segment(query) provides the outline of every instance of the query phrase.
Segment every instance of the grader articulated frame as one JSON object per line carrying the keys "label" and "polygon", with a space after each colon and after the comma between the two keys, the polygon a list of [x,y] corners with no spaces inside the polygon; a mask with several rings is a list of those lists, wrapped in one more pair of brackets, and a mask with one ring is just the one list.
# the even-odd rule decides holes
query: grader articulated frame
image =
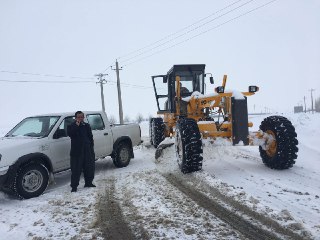
{"label": "grader articulated frame", "polygon": [[157,113],[160,117],[150,119],[150,143],[156,147],[167,137],[175,137],[175,149],[178,162],[180,168],[183,173],[187,173],[197,171],[202,169],[203,151],[202,142],[202,138],[208,138],[215,139],[220,137],[229,139],[235,145],[241,143],[244,145],[259,145],[260,154],[265,165],[271,168],[280,169],[286,169],[292,167],[297,157],[298,147],[297,135],[293,126],[289,120],[281,116],[271,116],[264,119],[260,126],[260,131],[254,132],[249,132],[249,128],[254,125],[248,121],[247,97],[252,95],[260,89],[256,86],[249,86],[248,92],[226,91],[225,89],[228,76],[224,75],[222,85],[215,88],[215,93],[207,94],[205,92],[206,87],[205,80],[206,75],[211,75],[209,83],[213,84],[212,74],[205,72],[205,64],[194,64],[192,65],[175,65],[170,69],[166,75],[162,75],[152,76],[153,83],[158,109]]}

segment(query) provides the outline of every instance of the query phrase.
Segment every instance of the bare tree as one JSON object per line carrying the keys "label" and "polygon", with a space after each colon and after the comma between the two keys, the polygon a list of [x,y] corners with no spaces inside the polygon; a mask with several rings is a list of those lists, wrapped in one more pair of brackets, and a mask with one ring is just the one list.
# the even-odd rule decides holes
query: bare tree
{"label": "bare tree", "polygon": [[125,124],[126,123],[129,123],[131,120],[129,116],[127,114],[124,119]]}
{"label": "bare tree", "polygon": [[110,124],[115,124],[116,123],[116,119],[114,115],[110,115],[109,120]]}
{"label": "bare tree", "polygon": [[140,124],[143,120],[144,119],[142,114],[140,113],[138,113],[136,117],[136,122]]}

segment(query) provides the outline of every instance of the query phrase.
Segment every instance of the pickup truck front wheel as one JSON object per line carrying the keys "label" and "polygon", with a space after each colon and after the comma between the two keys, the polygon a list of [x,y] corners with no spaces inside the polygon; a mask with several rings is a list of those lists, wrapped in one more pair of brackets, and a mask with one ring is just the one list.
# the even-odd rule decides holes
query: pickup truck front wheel
{"label": "pickup truck front wheel", "polygon": [[113,160],[114,165],[119,168],[125,167],[129,164],[131,157],[131,149],[129,145],[125,142],[121,142],[117,147],[117,148],[114,155]]}
{"label": "pickup truck front wheel", "polygon": [[26,199],[37,197],[43,193],[46,189],[48,185],[49,178],[49,174],[47,168],[41,164],[30,164],[25,166],[21,167],[17,173],[14,184],[14,189],[18,197]]}

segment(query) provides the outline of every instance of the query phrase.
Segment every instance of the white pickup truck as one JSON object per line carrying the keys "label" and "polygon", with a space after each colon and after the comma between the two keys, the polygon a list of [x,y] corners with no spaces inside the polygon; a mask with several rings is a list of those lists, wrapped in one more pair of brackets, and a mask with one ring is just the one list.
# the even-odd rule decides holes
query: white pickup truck
{"label": "white pickup truck", "polygon": [[[55,173],[70,169],[70,153],[71,141],[67,134],[67,126],[74,121],[74,113],[59,113],[34,116],[26,118],[18,124],[3,137],[0,140],[0,188],[8,192],[12,192],[21,198],[30,198],[40,196],[46,189],[50,179]],[[94,141],[94,147],[96,159],[103,158],[107,156],[111,156],[116,167],[126,167],[134,156],[133,147],[141,143],[141,130],[139,124],[117,125],[110,125],[105,112],[96,112],[90,111],[84,112],[85,116],[85,121],[89,123],[92,129]]]}

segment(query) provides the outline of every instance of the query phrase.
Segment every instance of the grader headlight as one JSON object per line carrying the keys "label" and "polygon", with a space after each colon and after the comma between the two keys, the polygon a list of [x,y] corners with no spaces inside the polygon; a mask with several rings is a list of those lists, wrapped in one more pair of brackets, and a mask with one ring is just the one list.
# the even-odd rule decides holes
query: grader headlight
{"label": "grader headlight", "polygon": [[255,86],[249,86],[249,92],[252,93],[259,91],[259,87]]}
{"label": "grader headlight", "polygon": [[223,86],[219,86],[215,88],[215,91],[218,93],[224,93],[224,87]]}

